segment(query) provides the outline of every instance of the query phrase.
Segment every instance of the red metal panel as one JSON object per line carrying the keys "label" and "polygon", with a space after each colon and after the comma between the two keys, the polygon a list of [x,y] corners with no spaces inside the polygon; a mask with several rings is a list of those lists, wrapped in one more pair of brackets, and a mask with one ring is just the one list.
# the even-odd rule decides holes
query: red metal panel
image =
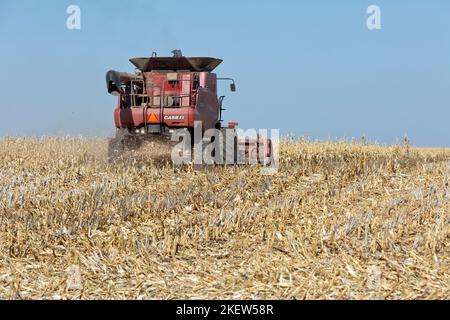
{"label": "red metal panel", "polygon": [[190,102],[191,100],[190,96],[192,88],[192,79],[193,77],[191,73],[186,73],[181,75],[182,84],[181,94],[183,97],[181,100],[181,106],[186,107],[186,106],[190,106]]}
{"label": "red metal panel", "polygon": [[118,103],[114,112],[114,119],[116,128],[120,128],[121,127],[120,118],[120,110],[121,96],[119,96],[118,99]]}
{"label": "red metal panel", "polygon": [[[215,127],[219,116],[219,105],[216,92],[216,75],[205,72],[199,73],[199,89],[194,91],[193,86],[194,72],[180,72],[176,77],[175,73],[154,71],[144,73],[144,77],[146,86],[146,92],[150,99],[150,103],[146,109],[142,107],[138,107],[118,109],[115,115],[116,126],[121,127],[138,127],[150,122],[154,123],[163,123],[170,127],[194,127],[194,121],[202,121],[204,130],[207,130]],[[164,106],[166,96],[170,96],[175,99],[181,96],[180,105]],[[194,106],[190,105],[193,101],[197,104]],[[152,114],[152,121],[148,120]],[[155,121],[154,116],[158,118],[157,122]]]}

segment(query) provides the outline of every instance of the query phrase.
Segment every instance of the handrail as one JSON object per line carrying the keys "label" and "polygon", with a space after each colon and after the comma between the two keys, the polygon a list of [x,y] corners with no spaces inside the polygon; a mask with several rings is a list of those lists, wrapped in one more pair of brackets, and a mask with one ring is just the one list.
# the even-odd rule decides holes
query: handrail
{"label": "handrail", "polygon": [[[142,94],[131,92],[126,94],[132,98],[132,107],[140,107],[136,105],[136,97],[149,97],[151,101],[151,107],[155,107],[154,102],[155,98],[160,98],[159,106],[161,109],[163,103],[163,99],[168,95],[165,94],[167,81],[164,82],[163,87],[159,86],[150,85],[150,81],[139,80],[134,83],[139,83],[143,85],[143,92]],[[191,98],[191,100],[195,90],[192,90],[193,85],[189,85],[190,93],[186,94],[174,95],[171,97],[180,98]],[[185,79],[182,77],[176,80],[178,82],[186,82],[193,83],[196,81],[195,77],[189,77],[189,79]],[[160,90],[159,95],[155,95],[154,88],[159,88]],[[133,85],[131,90],[134,90]],[[147,89],[152,88],[151,91]],[[192,101],[191,101],[189,102],[190,106]],[[199,86],[195,91],[199,88]],[[163,106],[166,107],[168,106]]]}

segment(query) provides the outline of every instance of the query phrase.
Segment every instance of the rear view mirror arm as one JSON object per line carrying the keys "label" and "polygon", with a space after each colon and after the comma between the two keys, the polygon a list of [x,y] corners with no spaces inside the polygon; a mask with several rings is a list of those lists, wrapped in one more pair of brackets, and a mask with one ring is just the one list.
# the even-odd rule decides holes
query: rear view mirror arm
{"label": "rear view mirror arm", "polygon": [[230,89],[233,93],[234,92],[236,91],[236,87],[235,80],[233,78],[217,78],[217,80],[225,80],[233,82],[230,85]]}

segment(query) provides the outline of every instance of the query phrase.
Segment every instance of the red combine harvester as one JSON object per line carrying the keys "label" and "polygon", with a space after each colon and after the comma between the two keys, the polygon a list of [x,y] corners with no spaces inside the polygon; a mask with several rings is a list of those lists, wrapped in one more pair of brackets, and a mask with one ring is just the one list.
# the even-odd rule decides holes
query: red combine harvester
{"label": "red combine harvester", "polygon": [[118,96],[118,104],[114,113],[114,119],[117,130],[115,138],[110,141],[109,154],[113,157],[120,155],[125,151],[141,148],[144,141],[162,141],[170,145],[174,133],[184,132],[190,139],[192,149],[197,142],[194,136],[199,136],[196,132],[200,131],[200,144],[211,143],[215,139],[210,133],[220,130],[223,149],[211,151],[216,163],[223,164],[257,162],[267,164],[271,161],[272,151],[271,140],[259,137],[239,139],[235,128],[238,123],[230,123],[225,128],[222,124],[222,104],[225,97],[217,95],[217,80],[231,81],[230,88],[232,92],[236,91],[235,81],[230,78],[219,78],[212,72],[223,60],[207,57],[183,57],[180,50],[173,50],[174,57],[158,57],[154,52],[150,58],[134,58],[129,61],[137,68],[134,74],[113,71],[109,71],[106,75],[106,81],[108,93]]}

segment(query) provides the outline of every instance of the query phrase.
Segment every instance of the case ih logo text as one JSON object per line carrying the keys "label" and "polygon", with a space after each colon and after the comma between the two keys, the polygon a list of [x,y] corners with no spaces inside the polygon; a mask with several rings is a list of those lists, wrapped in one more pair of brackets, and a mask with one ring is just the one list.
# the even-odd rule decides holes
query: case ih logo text
{"label": "case ih logo text", "polygon": [[168,116],[164,116],[164,120],[172,121],[181,120],[185,120],[185,116],[179,115],[166,115]]}

